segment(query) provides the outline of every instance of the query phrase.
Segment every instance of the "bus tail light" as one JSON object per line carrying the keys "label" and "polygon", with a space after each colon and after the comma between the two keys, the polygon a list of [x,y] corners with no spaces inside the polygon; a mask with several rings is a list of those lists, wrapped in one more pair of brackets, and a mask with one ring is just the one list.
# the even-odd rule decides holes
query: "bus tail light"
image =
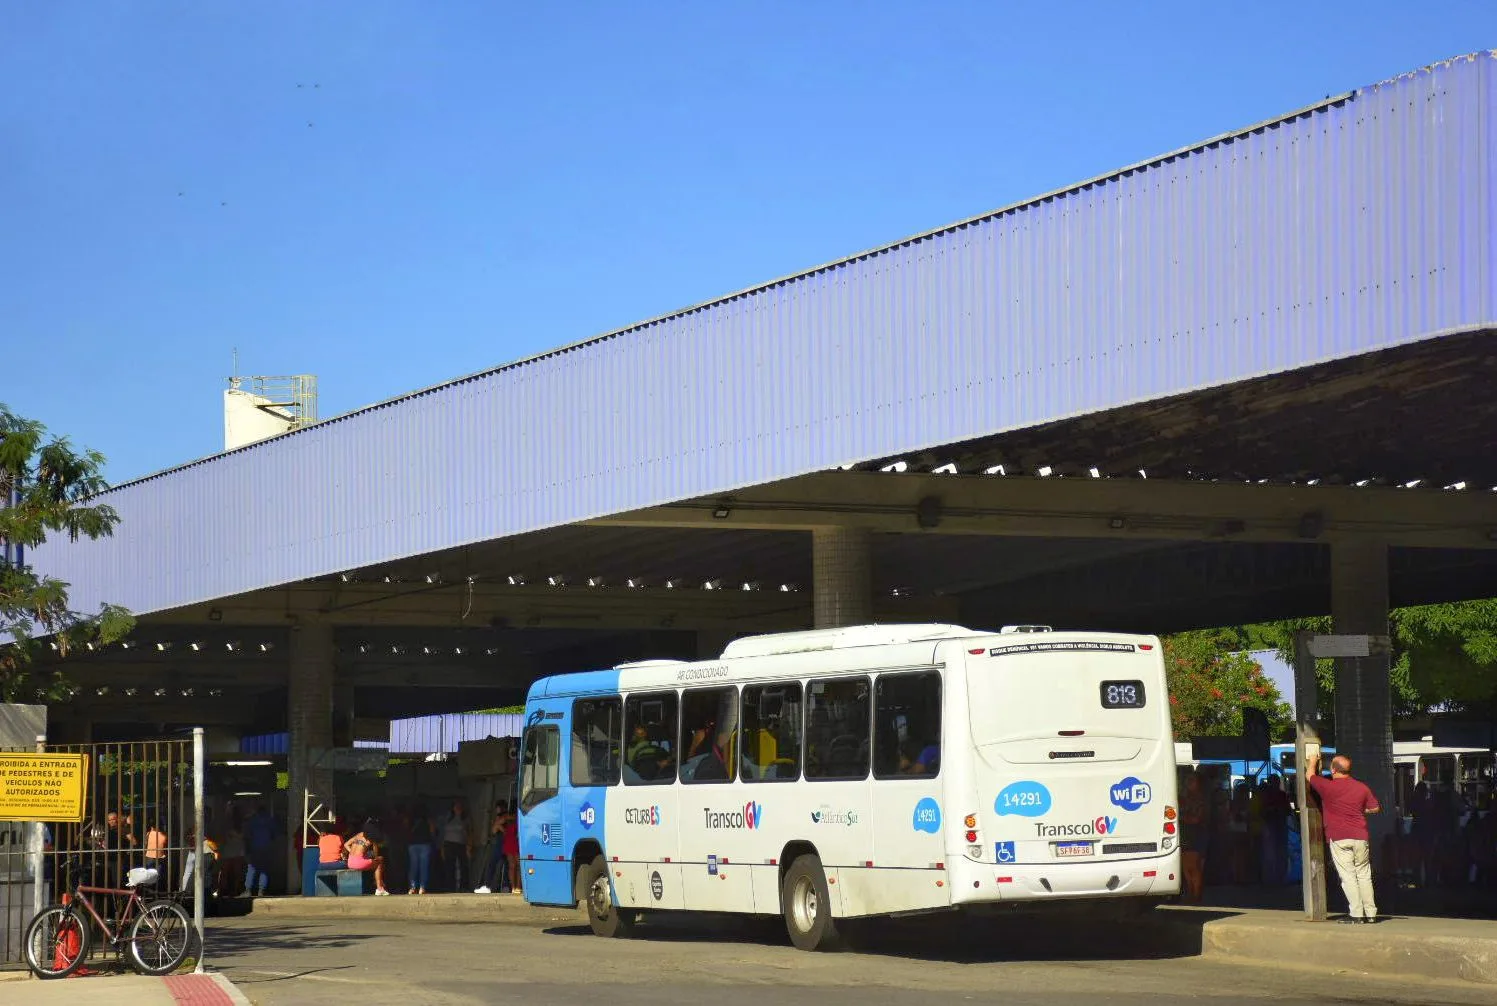
{"label": "bus tail light", "polygon": [[977,832],[973,830],[966,831],[965,837],[969,844],[977,842]]}
{"label": "bus tail light", "polygon": [[1175,808],[1171,806],[1166,806],[1164,809],[1164,816],[1167,821],[1173,821],[1177,818],[1177,813]]}
{"label": "bus tail light", "polygon": [[1173,835],[1176,831],[1176,825],[1172,822],[1166,822],[1163,827],[1165,835]]}
{"label": "bus tail light", "polygon": [[973,814],[968,814],[964,819],[964,826],[968,829],[975,829],[977,825],[977,817]]}

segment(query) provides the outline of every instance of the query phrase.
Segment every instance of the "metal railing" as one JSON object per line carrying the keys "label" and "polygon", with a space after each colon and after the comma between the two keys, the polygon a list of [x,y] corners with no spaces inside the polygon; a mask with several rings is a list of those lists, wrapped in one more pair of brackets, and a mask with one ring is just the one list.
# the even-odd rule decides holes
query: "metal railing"
{"label": "metal railing", "polygon": [[[0,966],[21,964],[25,929],[41,908],[56,904],[77,884],[122,888],[132,868],[144,867],[158,870],[153,896],[175,896],[191,899],[201,968],[205,869],[197,869],[204,845],[202,730],[196,729],[189,738],[121,743],[49,744],[40,741],[35,748],[0,749],[48,754],[83,754],[88,756],[83,822],[0,823]],[[94,941],[94,956],[110,952],[103,941]],[[98,909],[114,913],[121,908],[110,899]]]}

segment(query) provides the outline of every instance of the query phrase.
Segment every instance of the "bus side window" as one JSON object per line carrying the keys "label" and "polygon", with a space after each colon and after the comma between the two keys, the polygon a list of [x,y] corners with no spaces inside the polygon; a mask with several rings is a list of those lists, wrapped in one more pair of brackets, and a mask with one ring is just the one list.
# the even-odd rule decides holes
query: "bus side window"
{"label": "bus side window", "polygon": [[559,787],[560,747],[560,731],[555,725],[532,727],[526,731],[523,741],[520,810],[527,812],[539,804],[557,795]]}
{"label": "bus side window", "polygon": [[742,695],[742,726],[740,738],[742,777],[745,782],[772,781],[793,781],[799,778],[800,767],[802,720],[802,691],[799,682],[745,686]]}
{"label": "bus side window", "polygon": [[941,676],[937,671],[889,674],[878,677],[876,685],[875,746],[875,774],[877,778],[934,777],[939,771],[941,748]]}
{"label": "bus side window", "polygon": [[674,783],[676,775],[676,761],[675,736],[677,731],[678,697],[674,691],[629,695],[625,702],[625,724],[627,743],[625,747],[622,776],[625,785],[658,785]]}
{"label": "bus side window", "polygon": [[680,778],[684,783],[731,782],[735,778],[738,695],[736,687],[689,689],[683,693],[680,738]]}
{"label": "bus side window", "polygon": [[867,678],[811,680],[806,689],[805,778],[809,780],[860,780],[868,777],[870,748],[870,687]]}
{"label": "bus side window", "polygon": [[578,787],[615,785],[619,782],[622,753],[622,718],[621,701],[617,698],[579,699],[573,705],[572,757],[570,771],[570,784]]}

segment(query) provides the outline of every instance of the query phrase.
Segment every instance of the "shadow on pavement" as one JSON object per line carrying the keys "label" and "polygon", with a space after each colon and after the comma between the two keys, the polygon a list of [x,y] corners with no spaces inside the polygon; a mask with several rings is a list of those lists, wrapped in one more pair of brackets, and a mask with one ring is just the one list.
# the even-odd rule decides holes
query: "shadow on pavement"
{"label": "shadow on pavement", "polygon": [[[951,963],[1156,960],[1200,956],[1205,925],[1237,913],[1205,910],[1186,913],[1161,913],[1125,920],[1090,918],[1084,916],[985,916],[956,913],[891,920],[861,921],[843,925],[850,952]],[[644,942],[786,945],[790,944],[779,918],[752,919],[679,913],[648,918],[636,929],[636,938]],[[588,926],[557,926],[545,930],[546,935],[595,939]]]}
{"label": "shadow on pavement", "polygon": [[330,926],[289,924],[270,926],[240,927],[215,927],[210,924],[207,928],[207,949],[210,962],[222,961],[226,958],[273,950],[337,949],[349,947],[378,937],[351,933]]}

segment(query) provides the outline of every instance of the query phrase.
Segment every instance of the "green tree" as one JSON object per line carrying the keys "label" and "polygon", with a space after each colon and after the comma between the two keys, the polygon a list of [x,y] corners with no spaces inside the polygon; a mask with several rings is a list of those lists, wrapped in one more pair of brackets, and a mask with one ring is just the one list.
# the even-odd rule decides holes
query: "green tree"
{"label": "green tree", "polygon": [[[1388,629],[1392,646],[1390,675],[1395,716],[1416,716],[1437,707],[1489,711],[1497,706],[1497,598],[1414,606],[1391,610]],[[1327,634],[1333,630],[1329,616],[1281,621],[1234,630],[1263,648],[1274,648],[1286,662],[1293,660],[1294,634],[1298,629]],[[1333,718],[1335,682],[1333,660],[1317,660],[1316,670],[1321,717]]]}
{"label": "green tree", "polygon": [[1199,736],[1241,736],[1243,707],[1261,709],[1268,718],[1272,738],[1281,739],[1293,730],[1293,716],[1289,705],[1283,699],[1275,683],[1264,672],[1261,664],[1242,648],[1238,629],[1191,631],[1163,639],[1172,725],[1176,739],[1183,741]]}
{"label": "green tree", "polygon": [[81,613],[70,608],[67,583],[39,574],[25,562],[25,552],[47,542],[49,535],[64,535],[69,539],[109,537],[119,518],[108,505],[89,502],[92,497],[107,487],[102,474],[103,456],[94,451],[77,452],[65,438],[49,437],[42,423],[21,418],[0,404],[0,539],[7,547],[0,551],[0,701],[57,701],[70,697],[73,690],[60,671],[39,672],[35,659],[43,645],[53,645],[61,656],[85,642],[108,643],[126,636],[133,627],[133,618],[121,607],[106,604],[95,614]]}

